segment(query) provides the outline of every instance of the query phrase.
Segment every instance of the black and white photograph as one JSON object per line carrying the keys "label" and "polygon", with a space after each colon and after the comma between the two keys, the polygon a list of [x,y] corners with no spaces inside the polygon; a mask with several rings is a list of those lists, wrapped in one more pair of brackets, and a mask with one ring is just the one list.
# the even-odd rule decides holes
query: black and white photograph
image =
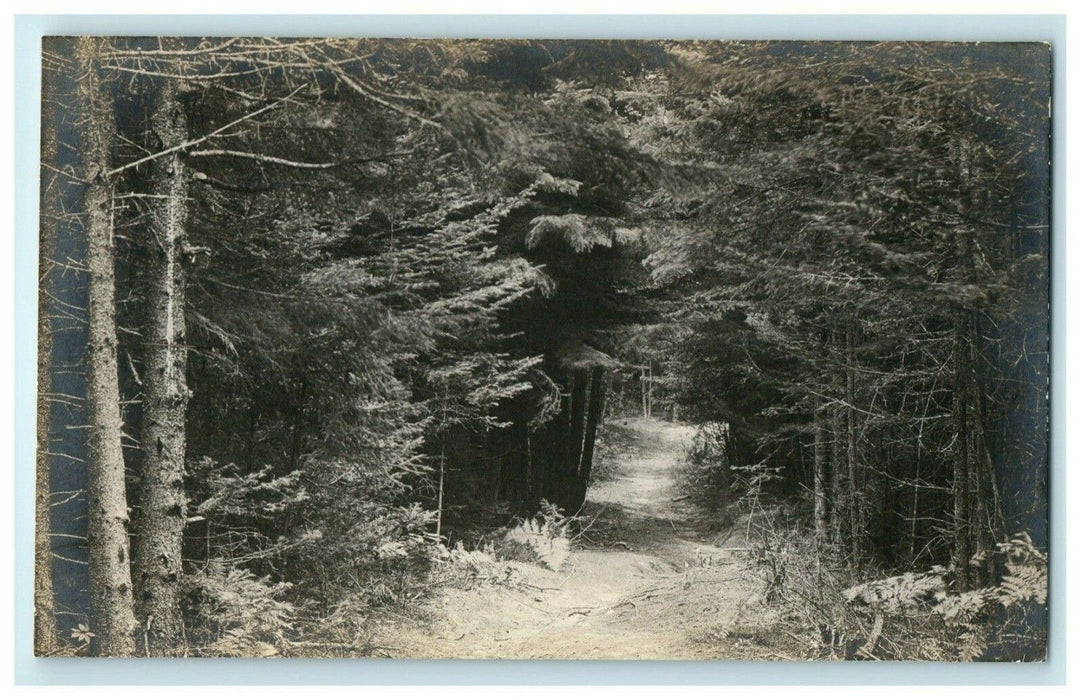
{"label": "black and white photograph", "polygon": [[36,657],[94,657],[1039,662],[1048,661],[1051,518],[1051,45],[1039,42],[492,39],[49,35],[42,40],[33,637]]}

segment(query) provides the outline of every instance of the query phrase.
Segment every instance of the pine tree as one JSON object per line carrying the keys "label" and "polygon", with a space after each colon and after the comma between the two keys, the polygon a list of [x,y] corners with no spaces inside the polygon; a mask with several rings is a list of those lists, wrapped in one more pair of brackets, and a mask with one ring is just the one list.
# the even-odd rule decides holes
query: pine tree
{"label": "pine tree", "polygon": [[[175,648],[182,636],[180,589],[182,577],[182,541],[186,520],[186,497],[184,486],[186,463],[186,408],[189,396],[187,374],[185,270],[189,177],[179,149],[151,164],[156,199],[152,205],[150,255],[143,269],[149,277],[148,321],[144,329],[145,340],[141,437],[142,451],[138,517],[135,524],[136,605],[148,654],[161,654]],[[178,84],[173,80],[163,82],[151,124],[163,151],[175,150],[187,140],[185,109],[181,103]]]}
{"label": "pine tree", "polygon": [[112,98],[102,82],[101,39],[81,38],[76,46],[80,76],[81,141],[83,160],[85,229],[88,240],[89,300],[88,319],[89,326],[88,399],[91,426],[89,430],[88,545],[91,585],[93,653],[103,656],[124,656],[133,654],[135,626],[127,526],[129,517],[125,486],[125,467],[122,451],[122,421],[118,380],[117,331],[115,323],[114,218],[111,182],[107,174],[111,158],[110,144],[114,130]]}
{"label": "pine tree", "polygon": [[50,303],[55,288],[53,262],[54,242],[57,231],[54,207],[57,200],[53,172],[57,167],[58,133],[56,67],[43,65],[43,79],[41,144],[40,208],[38,312],[36,453],[34,615],[34,648],[37,655],[49,655],[59,646],[58,641],[53,580],[51,506],[52,494],[50,468],[51,445],[53,336]]}
{"label": "pine tree", "polygon": [[[737,338],[723,337],[720,349],[692,340],[687,356],[686,401],[700,403],[702,415],[727,418],[754,439],[753,450],[784,462],[801,477],[800,460],[786,438],[801,430],[816,435],[825,411],[833,427],[829,461],[829,519],[856,563],[880,554],[892,562],[914,550],[917,538],[938,536],[965,582],[980,573],[969,566],[992,550],[1005,505],[1021,486],[1001,485],[992,452],[1014,426],[1041,425],[1018,398],[1041,391],[1040,374],[1031,379],[999,359],[1005,344],[1039,321],[1040,276],[1031,281],[1018,271],[1036,259],[1046,224],[1045,207],[1025,192],[1037,192],[1045,146],[1045,55],[1010,47],[924,47],[895,44],[769,44],[707,44],[696,50],[680,49],[674,84],[685,87],[669,105],[672,121],[648,121],[645,139],[665,139],[664,151],[686,163],[677,173],[700,188],[662,201],[683,218],[676,235],[650,256],[659,281],[695,292],[697,303],[683,313],[697,320],[724,308],[743,317],[739,331],[755,346],[736,358]],[[1046,459],[1035,450],[1005,474],[1038,474]],[[959,523],[951,531],[922,533],[915,525],[927,515]],[[758,398],[737,396],[736,374],[760,388]],[[1009,391],[1019,408],[1006,412],[994,391]],[[716,169],[697,159],[707,149],[722,159]],[[975,330],[979,318],[990,319],[986,343]],[[1002,377],[985,389],[978,384],[981,376]],[[956,444],[955,460],[936,445]]]}

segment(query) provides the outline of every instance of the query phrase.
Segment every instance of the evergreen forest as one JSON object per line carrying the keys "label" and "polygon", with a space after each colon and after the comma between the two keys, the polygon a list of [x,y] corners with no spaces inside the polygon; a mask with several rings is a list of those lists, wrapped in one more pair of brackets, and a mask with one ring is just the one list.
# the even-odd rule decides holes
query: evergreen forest
{"label": "evergreen forest", "polygon": [[1046,44],[1009,43],[449,40],[442,39],[47,37],[42,54],[34,651],[43,656],[408,657],[1043,660],[1047,653],[1051,53]]}

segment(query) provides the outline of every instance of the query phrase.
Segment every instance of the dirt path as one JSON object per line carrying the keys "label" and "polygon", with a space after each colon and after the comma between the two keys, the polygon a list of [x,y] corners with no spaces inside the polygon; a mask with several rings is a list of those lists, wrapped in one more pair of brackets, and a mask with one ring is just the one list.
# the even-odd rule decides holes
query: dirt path
{"label": "dirt path", "polygon": [[459,589],[451,588],[432,603],[430,629],[400,630],[389,644],[397,656],[443,658],[565,658],[592,659],[750,658],[748,638],[738,627],[738,619],[760,596],[763,587],[745,566],[745,552],[724,533],[706,533],[698,528],[695,515],[676,489],[677,470],[694,429],[658,420],[630,420],[612,426],[604,469],[612,473],[590,489],[584,515],[592,524],[558,571],[516,562],[501,562],[502,573]]}

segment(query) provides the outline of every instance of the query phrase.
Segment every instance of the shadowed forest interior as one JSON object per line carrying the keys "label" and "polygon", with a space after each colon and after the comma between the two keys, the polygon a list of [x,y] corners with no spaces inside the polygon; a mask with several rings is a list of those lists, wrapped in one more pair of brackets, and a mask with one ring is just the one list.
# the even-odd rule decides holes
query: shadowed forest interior
{"label": "shadowed forest interior", "polygon": [[1050,48],[1043,44],[54,37],[43,42],[35,647],[39,655],[1043,660],[1047,647],[1050,186]]}

